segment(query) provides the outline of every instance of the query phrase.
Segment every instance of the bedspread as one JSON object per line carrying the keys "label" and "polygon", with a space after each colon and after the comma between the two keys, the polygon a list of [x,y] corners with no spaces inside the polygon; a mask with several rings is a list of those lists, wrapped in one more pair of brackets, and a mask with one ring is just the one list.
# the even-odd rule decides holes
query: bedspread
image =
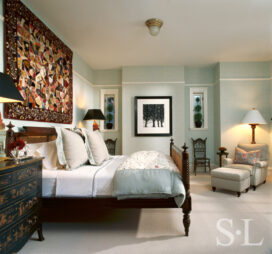
{"label": "bedspread", "polygon": [[185,197],[185,192],[180,173],[170,156],[164,154],[156,151],[141,151],[133,154],[126,159],[115,172],[113,186],[113,195],[119,199],[136,198],[165,198],[174,197],[176,203],[178,207],[181,207]]}

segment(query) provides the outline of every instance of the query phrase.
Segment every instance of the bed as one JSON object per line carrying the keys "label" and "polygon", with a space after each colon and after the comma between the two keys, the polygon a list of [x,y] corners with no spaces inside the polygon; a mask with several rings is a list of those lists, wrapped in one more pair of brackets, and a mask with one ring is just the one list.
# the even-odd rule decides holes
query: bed
{"label": "bed", "polygon": [[[101,194],[101,190],[97,191],[97,195],[90,197],[79,196],[74,195],[63,197],[54,196],[49,190],[48,193],[43,193],[43,198],[42,217],[43,221],[51,222],[72,221],[86,220],[91,212],[95,209],[129,208],[177,208],[174,198],[142,198],[124,199],[120,200],[115,197],[107,196],[107,190],[102,188],[102,196]],[[191,205],[190,184],[189,157],[186,145],[182,147],[183,151],[175,145],[173,139],[170,140],[170,155],[180,172],[184,188],[186,193],[181,208],[183,212],[183,222],[186,236],[190,235],[189,234]],[[56,139],[57,134],[54,128],[40,127],[24,127],[21,131],[14,133],[12,127],[10,124],[6,141],[7,145],[16,139],[22,139],[29,143],[49,142]],[[54,173],[44,171],[43,176],[43,180],[44,184],[54,187]],[[122,160],[122,155],[113,159],[116,160]],[[109,165],[107,170],[111,170]]]}

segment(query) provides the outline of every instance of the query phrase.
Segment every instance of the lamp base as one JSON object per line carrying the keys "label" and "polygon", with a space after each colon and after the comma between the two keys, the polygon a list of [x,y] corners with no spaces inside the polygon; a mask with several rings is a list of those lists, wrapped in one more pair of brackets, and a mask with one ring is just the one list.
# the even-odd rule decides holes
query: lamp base
{"label": "lamp base", "polygon": [[99,126],[95,120],[94,119],[93,126],[93,131],[99,130]]}
{"label": "lamp base", "polygon": [[255,139],[255,129],[257,124],[248,124],[251,126],[252,130],[252,139],[251,144],[256,144]]}

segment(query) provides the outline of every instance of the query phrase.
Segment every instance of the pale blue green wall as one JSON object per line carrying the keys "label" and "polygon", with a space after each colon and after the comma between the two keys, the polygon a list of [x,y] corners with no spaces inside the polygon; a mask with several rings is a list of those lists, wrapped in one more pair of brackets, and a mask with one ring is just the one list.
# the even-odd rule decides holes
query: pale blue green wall
{"label": "pale blue green wall", "polygon": [[97,85],[108,85],[106,86],[113,85],[121,85],[122,83],[122,70],[117,69],[114,69],[110,70],[95,70],[94,73],[94,83]]}
{"label": "pale blue green wall", "polygon": [[217,156],[216,157],[216,153],[221,145],[221,131],[220,118],[221,120],[220,113],[220,68],[219,64],[216,64],[214,68],[214,92],[213,90],[214,97],[214,101],[213,105],[214,109],[214,154],[215,158],[214,163],[217,165],[219,165],[219,160]]}
{"label": "pale blue green wall", "polygon": [[[185,86],[186,84],[185,93],[185,102],[186,114],[185,129],[186,143],[188,144],[189,148],[190,161],[193,162],[192,143],[192,139],[203,138],[207,138],[207,144],[206,142],[207,152],[207,157],[210,158],[212,165],[214,162],[214,111],[214,66],[209,66],[205,67],[185,67]],[[190,87],[207,87],[208,91],[208,130],[194,129],[192,130],[190,127]]]}
{"label": "pale blue green wall", "polygon": [[173,82],[184,82],[184,67],[182,66],[144,66],[140,67],[123,67],[122,74],[122,82],[125,83],[138,83],[143,82],[145,83],[150,82],[161,83],[166,82],[164,83]]}
{"label": "pale blue green wall", "polygon": [[247,112],[254,107],[259,110],[267,122],[269,124],[265,125],[257,126],[256,131],[256,142],[270,144],[270,138],[271,98],[270,62],[261,62],[257,63],[253,63],[220,63],[220,123],[221,145],[227,147],[231,155],[233,155],[235,146],[239,143],[250,143],[251,139],[251,130],[250,126],[241,124],[242,119]]}
{"label": "pale blue green wall", "polygon": [[185,67],[184,69],[185,83],[188,84],[213,84],[214,82],[214,65],[212,65],[210,66],[191,67]]}
{"label": "pale blue green wall", "polygon": [[160,67],[125,67],[122,71],[123,79],[122,95],[123,135],[123,153],[126,154],[141,150],[158,150],[169,154],[169,145],[170,137],[136,137],[134,134],[134,96],[172,96],[173,102],[173,136],[177,145],[179,146],[183,145],[185,138],[185,100],[184,73],[184,69],[182,66],[168,67]]}
{"label": "pale blue green wall", "polygon": [[106,131],[102,132],[104,139],[110,138],[112,139],[116,139],[117,137],[116,154],[122,154],[122,88],[121,83],[122,85],[122,71],[118,69],[113,69],[111,70],[95,70],[94,73],[94,82],[99,93],[99,106],[101,102],[100,93],[101,95],[101,89],[118,89],[118,130],[116,131]]}

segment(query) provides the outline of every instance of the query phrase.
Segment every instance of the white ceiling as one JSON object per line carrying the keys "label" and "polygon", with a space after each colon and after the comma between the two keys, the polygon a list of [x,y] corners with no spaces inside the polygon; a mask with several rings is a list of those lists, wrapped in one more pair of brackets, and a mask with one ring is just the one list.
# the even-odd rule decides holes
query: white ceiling
{"label": "white ceiling", "polygon": [[[24,0],[47,24],[63,37],[66,42],[94,69],[106,69],[119,68],[123,66],[154,65],[199,65],[210,64],[220,61],[263,61],[272,59],[272,0],[266,0]],[[153,17],[162,19],[164,24],[158,37],[152,37],[145,26],[145,21]]]}

